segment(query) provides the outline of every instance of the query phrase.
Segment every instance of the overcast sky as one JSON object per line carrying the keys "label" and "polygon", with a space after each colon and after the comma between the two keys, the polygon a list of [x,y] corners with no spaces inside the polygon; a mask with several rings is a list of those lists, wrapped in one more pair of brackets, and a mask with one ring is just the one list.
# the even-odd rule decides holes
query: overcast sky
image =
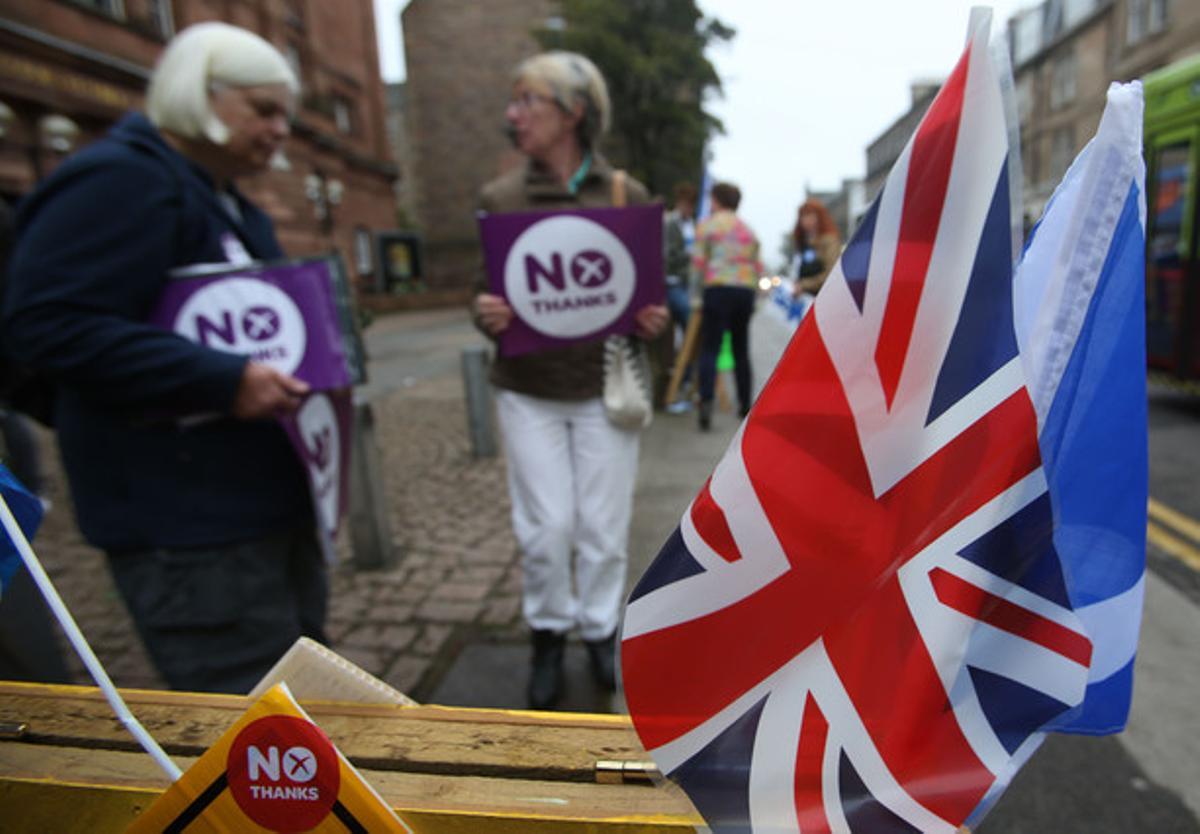
{"label": "overcast sky", "polygon": [[[711,175],[737,183],[744,193],[740,213],[760,235],[768,264],[777,262],[781,238],[792,226],[806,187],[833,191],[844,178],[865,176],[865,147],[908,109],[912,80],[945,77],[964,47],[972,0],[698,0],[701,10],[738,30],[732,42],[711,48],[710,57],[723,81],[724,97],[712,102],[709,109],[723,121],[727,132],[713,141]],[[404,73],[398,14],[408,0],[374,0],[384,79],[402,80]],[[1015,11],[1036,4],[1037,0],[994,0],[994,27],[1001,26]]]}

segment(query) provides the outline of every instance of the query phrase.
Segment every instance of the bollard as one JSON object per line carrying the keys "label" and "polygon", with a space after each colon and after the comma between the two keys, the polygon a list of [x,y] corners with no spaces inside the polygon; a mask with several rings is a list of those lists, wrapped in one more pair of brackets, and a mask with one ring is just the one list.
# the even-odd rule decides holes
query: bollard
{"label": "bollard", "polygon": [[394,566],[398,558],[391,534],[383,479],[380,464],[381,457],[375,441],[373,412],[369,401],[359,401],[356,391],[354,407],[354,422],[349,515],[349,525],[354,563],[358,569],[380,569]]}
{"label": "bollard", "polygon": [[490,388],[487,379],[488,349],[478,345],[464,348],[462,352],[462,363],[469,431],[473,456],[476,458],[497,456],[497,448],[493,424]]}

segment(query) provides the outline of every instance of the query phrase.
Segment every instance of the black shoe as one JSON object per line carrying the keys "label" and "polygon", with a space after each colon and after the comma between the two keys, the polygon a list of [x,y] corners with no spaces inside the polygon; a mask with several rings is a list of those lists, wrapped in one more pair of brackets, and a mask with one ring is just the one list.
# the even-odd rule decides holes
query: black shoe
{"label": "black shoe", "polygon": [[584,641],[589,656],[593,677],[600,686],[609,691],[615,691],[616,686],[615,649],[615,632],[606,638],[595,641]]}
{"label": "black shoe", "polygon": [[701,431],[708,431],[711,429],[712,407],[712,401],[708,402],[700,402],[698,409],[698,424]]}
{"label": "black shoe", "polygon": [[543,710],[552,708],[561,698],[563,687],[563,664],[565,641],[565,635],[548,630],[535,630],[532,634],[533,655],[531,672],[528,687],[528,701],[530,709]]}

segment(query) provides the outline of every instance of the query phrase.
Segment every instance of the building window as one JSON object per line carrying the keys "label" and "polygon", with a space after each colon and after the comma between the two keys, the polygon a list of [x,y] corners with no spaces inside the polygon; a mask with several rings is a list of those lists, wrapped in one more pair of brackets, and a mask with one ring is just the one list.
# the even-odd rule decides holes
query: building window
{"label": "building window", "polygon": [[71,0],[76,4],[96,11],[116,19],[124,19],[125,15],[124,3],[123,0]]}
{"label": "building window", "polygon": [[373,242],[371,233],[367,228],[360,226],[355,228],[354,235],[354,250],[356,270],[360,276],[365,276],[373,273],[373,260],[372,256]]}
{"label": "building window", "polygon": [[1097,0],[1065,0],[1064,13],[1064,25],[1065,29],[1070,30],[1096,10],[1097,6]]}
{"label": "building window", "polygon": [[1063,0],[1046,0],[1043,13],[1043,36],[1046,43],[1050,43],[1064,31],[1064,15]]}
{"label": "building window", "polygon": [[289,42],[284,45],[283,54],[298,82],[301,82],[303,78],[302,72],[303,68],[300,50],[298,46],[293,42]]}
{"label": "building window", "polygon": [[174,35],[175,31],[171,0],[149,0],[147,14],[151,23],[152,28],[165,40],[169,39]]}
{"label": "building window", "polygon": [[1126,28],[1126,44],[1135,44],[1149,35],[1163,31],[1166,27],[1169,15],[1168,0],[1128,0]]}
{"label": "building window", "polygon": [[1168,13],[1168,0],[1150,0],[1149,4],[1148,23],[1148,29],[1150,33],[1157,33],[1162,31],[1166,28]]}
{"label": "building window", "polygon": [[340,96],[334,96],[332,103],[332,113],[335,125],[339,133],[346,134],[350,134],[353,130],[352,105],[348,100]]}
{"label": "building window", "polygon": [[305,21],[304,6],[301,0],[285,0],[284,5],[284,19],[287,24],[292,27],[299,30],[304,30],[306,27]]}
{"label": "building window", "polygon": [[1057,128],[1052,137],[1049,164],[1049,179],[1056,181],[1060,180],[1066,172],[1075,155],[1074,132],[1071,126]]}
{"label": "building window", "polygon": [[1058,56],[1052,63],[1049,96],[1049,105],[1052,110],[1057,110],[1071,103],[1076,95],[1076,61],[1074,51]]}
{"label": "building window", "polygon": [[1033,85],[1033,76],[1031,72],[1020,77],[1016,84],[1016,96],[1019,120],[1021,124],[1028,124],[1032,118],[1034,102]]}
{"label": "building window", "polygon": [[1043,18],[1040,9],[1035,8],[1024,12],[1019,12],[1012,30],[1013,38],[1013,64],[1019,66],[1039,52],[1042,45]]}

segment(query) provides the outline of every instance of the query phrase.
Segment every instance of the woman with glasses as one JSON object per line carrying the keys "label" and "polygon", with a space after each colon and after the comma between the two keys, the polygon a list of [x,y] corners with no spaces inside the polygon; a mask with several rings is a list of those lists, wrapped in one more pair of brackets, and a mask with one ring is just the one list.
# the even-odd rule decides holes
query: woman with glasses
{"label": "woman with glasses", "polygon": [[[639,433],[609,423],[601,400],[605,346],[602,339],[530,354],[495,358],[491,375],[507,461],[513,525],[523,556],[523,614],[532,632],[533,666],[528,688],[529,706],[545,710],[559,701],[563,690],[563,654],[567,633],[577,628],[586,646],[596,682],[608,689],[615,688],[615,639],[625,582],[628,536],[638,456]],[[610,206],[614,201],[614,170],[597,146],[610,121],[610,103],[603,77],[587,57],[567,52],[547,52],[518,65],[505,114],[509,136],[525,158],[519,167],[483,187],[480,207],[489,214]],[[481,291],[472,302],[476,325],[495,339],[509,327],[514,312],[502,297]],[[650,305],[636,312],[637,334],[647,340],[661,332],[669,320],[665,305]],[[623,176],[625,201],[633,205],[650,200],[644,186]]]}

